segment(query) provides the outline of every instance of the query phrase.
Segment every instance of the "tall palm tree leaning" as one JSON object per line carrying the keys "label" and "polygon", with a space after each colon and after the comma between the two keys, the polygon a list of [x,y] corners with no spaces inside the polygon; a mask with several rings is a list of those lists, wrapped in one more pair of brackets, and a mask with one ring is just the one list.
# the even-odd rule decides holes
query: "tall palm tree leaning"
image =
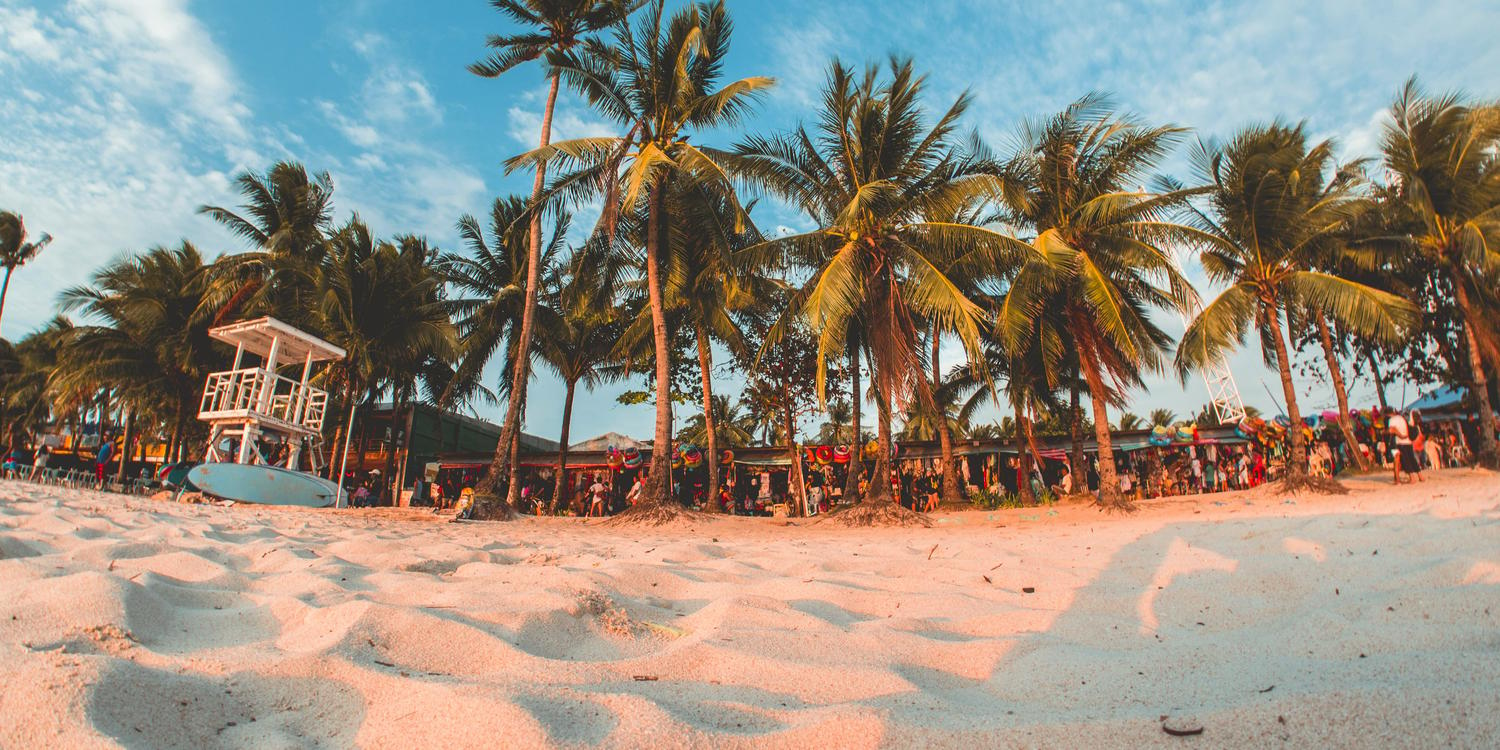
{"label": "tall palm tree leaning", "polygon": [[0,318],[2,318],[5,300],[11,276],[15,269],[25,264],[36,257],[53,238],[44,232],[35,242],[27,242],[24,221],[20,215],[9,211],[0,211],[0,264],[5,270],[4,282],[0,284]]}
{"label": "tall palm tree leaning", "polygon": [[1114,111],[1105,95],[1089,94],[1047,120],[1023,126],[1015,154],[993,168],[1004,184],[999,194],[1008,223],[1036,232],[1032,245],[1043,257],[1027,264],[1012,281],[997,321],[1010,343],[1027,337],[1040,316],[1061,315],[1069,332],[1090,397],[1096,436],[1100,503],[1109,508],[1130,508],[1117,483],[1109,427],[1108,404],[1121,405],[1123,390],[1140,384],[1143,371],[1163,371],[1172,338],[1151,319],[1151,309],[1185,309],[1196,296],[1163,247],[1196,232],[1166,219],[1167,212],[1187,200],[1184,191],[1148,192],[1138,187],[1184,131],[1174,126],[1147,126]]}
{"label": "tall palm tree leaning", "polygon": [[1182,376],[1220,357],[1242,341],[1253,325],[1268,342],[1262,348],[1278,367],[1291,425],[1283,486],[1289,490],[1344,491],[1336,481],[1314,479],[1308,474],[1306,446],[1282,318],[1302,306],[1321,311],[1357,333],[1391,339],[1414,320],[1415,307],[1395,295],[1331,274],[1311,270],[1328,245],[1338,243],[1338,234],[1368,205],[1358,193],[1359,181],[1353,170],[1336,168],[1332,141],[1309,144],[1303,125],[1272,124],[1245,128],[1223,146],[1200,142],[1191,155],[1194,167],[1209,188],[1207,213],[1187,208],[1200,232],[1201,261],[1209,279],[1228,286],[1190,322],[1181,340],[1175,361]]}
{"label": "tall palm tree leaning", "polygon": [[1397,241],[1416,261],[1433,267],[1450,282],[1464,328],[1471,371],[1471,385],[1480,421],[1478,459],[1487,467],[1500,469],[1500,454],[1485,368],[1500,374],[1500,332],[1482,302],[1493,290],[1495,268],[1500,267],[1500,157],[1500,102],[1473,102],[1457,92],[1429,98],[1414,79],[1408,81],[1392,107],[1382,146],[1386,168],[1396,179],[1382,193],[1395,221],[1411,232]]}
{"label": "tall palm tree leaning", "polygon": [[963,94],[927,128],[921,101],[924,83],[907,60],[892,59],[884,73],[873,64],[861,75],[835,60],[824,88],[816,138],[800,127],[786,135],[748,138],[728,163],[747,181],[801,209],[818,227],[811,232],[774,238],[743,252],[781,257],[811,273],[787,314],[801,315],[819,336],[817,389],[822,398],[827,359],[848,353],[851,323],[860,322],[879,414],[878,453],[868,495],[859,506],[839,514],[846,524],[926,523],[897,504],[891,492],[891,405],[933,400],[916,323],[925,320],[940,332],[951,332],[965,348],[970,362],[982,367],[979,338],[982,311],[947,274],[969,262],[1000,270],[1014,266],[1031,248],[1008,236],[973,224],[940,220],[983,200],[995,188],[991,177],[968,170],[973,163],[956,150],[955,129],[970,100]]}
{"label": "tall palm tree leaning", "polygon": [[[488,36],[487,45],[493,51],[488,57],[469,66],[470,72],[486,78],[499,77],[518,65],[573,48],[588,35],[612,26],[642,4],[639,0],[489,0],[493,8],[531,30],[519,34]],[[507,483],[506,506],[514,508],[518,496],[517,468],[510,458],[520,430],[521,412],[530,375],[530,355],[540,280],[541,216],[539,205],[545,185],[546,162],[538,162],[536,166],[531,200],[533,209],[529,218],[529,258],[517,349],[521,354],[515,360],[510,382],[506,414],[490,471],[477,489],[480,495],[492,495],[503,474]],[[560,82],[558,73],[553,70],[548,73],[549,89],[539,133],[539,147],[547,147],[551,139],[551,128]]]}
{"label": "tall palm tree leaning", "polygon": [[638,30],[626,18],[617,25],[612,46],[594,39],[548,57],[553,69],[600,112],[627,130],[624,136],[585,138],[554,143],[507,161],[508,170],[557,163],[562,170],[543,199],[576,197],[604,191],[604,210],[599,227],[610,237],[621,214],[644,208],[647,215],[644,266],[653,330],[656,420],[652,462],[643,499],[630,511],[632,516],[665,521],[679,513],[670,503],[672,432],[670,357],[662,272],[674,230],[664,210],[668,183],[677,180],[700,189],[718,192],[733,206],[737,225],[745,220],[726,173],[710,154],[689,142],[691,131],[735,124],[747,114],[752,103],[775,82],[767,77],[747,77],[719,87],[733,25],[722,0],[690,4],[667,17],[663,0],[652,1]]}

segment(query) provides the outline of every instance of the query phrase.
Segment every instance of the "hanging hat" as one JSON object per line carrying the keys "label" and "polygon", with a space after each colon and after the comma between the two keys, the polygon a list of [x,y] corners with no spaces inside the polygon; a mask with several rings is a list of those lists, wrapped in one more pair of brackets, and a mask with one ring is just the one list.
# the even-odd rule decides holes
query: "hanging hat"
{"label": "hanging hat", "polygon": [[851,451],[848,445],[838,445],[833,447],[833,463],[844,464],[848,463],[851,457]]}
{"label": "hanging hat", "polygon": [[620,456],[622,466],[628,468],[636,468],[642,465],[643,461],[643,457],[638,447],[633,446],[625,448],[621,453]]}
{"label": "hanging hat", "polygon": [[733,451],[728,449],[726,449],[721,452],[720,465],[727,467],[733,466],[735,458]]}
{"label": "hanging hat", "polygon": [[685,446],[680,452],[684,465],[689,468],[695,468],[702,464],[704,456],[701,450],[694,446]]}
{"label": "hanging hat", "polygon": [[832,463],[834,456],[834,452],[832,447],[827,445],[821,445],[816,447],[816,459],[819,464],[826,465]]}

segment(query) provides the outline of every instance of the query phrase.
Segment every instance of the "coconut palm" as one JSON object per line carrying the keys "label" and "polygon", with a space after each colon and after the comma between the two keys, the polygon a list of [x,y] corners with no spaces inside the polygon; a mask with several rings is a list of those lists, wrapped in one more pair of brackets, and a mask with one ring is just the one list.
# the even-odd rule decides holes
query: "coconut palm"
{"label": "coconut palm", "polygon": [[[418,237],[398,237],[395,242],[377,240],[356,215],[330,237],[321,282],[319,313],[327,341],[345,349],[347,355],[333,367],[335,377],[343,384],[348,408],[384,392],[390,392],[398,402],[409,399],[419,377],[434,362],[453,362],[458,356],[458,338],[441,293],[443,277],[435,268],[437,253]],[[347,454],[349,435],[345,435],[343,449]]]}
{"label": "coconut palm", "polygon": [[1138,415],[1128,412],[1122,412],[1118,418],[1117,429],[1121,431],[1132,431],[1142,429],[1147,423]]}
{"label": "coconut palm", "polygon": [[316,328],[316,299],[320,268],[327,251],[327,235],[331,227],[333,183],[328,172],[310,175],[302,164],[286,161],[275,164],[264,176],[245,171],[235,179],[244,202],[239,212],[223,207],[205,205],[197,209],[253,245],[251,251],[222,258],[214,264],[214,282],[207,303],[214,311],[215,325],[247,311],[267,311],[301,327]]}
{"label": "coconut palm", "polygon": [[[642,4],[640,0],[490,0],[493,7],[527,30],[511,35],[489,35],[486,45],[493,51],[488,57],[469,66],[471,73],[495,79],[521,64],[574,48],[588,35],[606,29],[622,20]],[[513,507],[518,497],[517,467],[510,459],[520,430],[521,412],[530,375],[531,348],[542,267],[542,213],[538,209],[525,217],[528,227],[527,260],[523,265],[526,271],[516,350],[524,355],[515,357],[510,380],[507,408],[493,466],[482,488],[492,490],[504,472],[507,480],[507,505]],[[548,147],[560,79],[556,70],[548,70],[549,88],[539,132],[539,147]],[[531,204],[538,206],[545,186],[546,162],[536,164]]]}
{"label": "coconut palm", "polygon": [[8,211],[0,211],[0,267],[4,268],[5,274],[3,282],[0,282],[0,318],[3,318],[4,304],[11,276],[14,270],[34,259],[53,238],[44,232],[36,241],[28,242],[23,218],[18,214]]}
{"label": "coconut palm", "polygon": [[[462,346],[458,368],[443,400],[446,404],[467,401],[482,391],[483,368],[500,352],[508,364],[514,363],[520,344],[531,258],[525,220],[528,214],[526,199],[517,195],[495,199],[485,223],[468,214],[459,219],[457,228],[467,252],[442,254],[435,265],[454,293],[447,303],[456,323]],[[537,258],[544,274],[552,273],[565,244],[572,217],[561,211],[556,217],[550,238]],[[491,475],[498,481],[506,476],[503,463],[493,467]],[[514,384],[502,382],[501,387],[514,399]]]}
{"label": "coconut palm", "polygon": [[1429,97],[1414,79],[1408,81],[1392,106],[1382,145],[1385,165],[1394,180],[1381,196],[1393,222],[1406,233],[1395,243],[1417,262],[1430,267],[1447,280],[1462,321],[1471,377],[1470,392],[1476,400],[1480,422],[1479,461],[1492,468],[1500,468],[1500,455],[1485,369],[1500,373],[1500,331],[1494,322],[1495,307],[1485,303],[1493,298],[1495,275],[1500,262],[1500,103],[1470,100],[1459,92]]}
{"label": "coconut palm", "polygon": [[1151,410],[1148,415],[1147,420],[1151,426],[1170,427],[1177,421],[1177,417],[1176,413],[1169,409],[1161,408]]}
{"label": "coconut palm", "polygon": [[577,387],[582,384],[588,390],[623,377],[624,372],[616,350],[624,325],[612,314],[613,290],[600,284],[592,269],[569,263],[578,272],[570,278],[554,278],[544,306],[551,314],[538,318],[543,323],[542,332],[536,342],[536,350],[542,361],[564,381],[565,389],[553,503],[561,503],[566,486],[566,470],[572,413]]}
{"label": "coconut palm", "polygon": [[[981,311],[948,273],[966,259],[983,257],[986,265],[1012,262],[1028,248],[1007,236],[973,224],[944,220],[982,199],[993,186],[986,176],[967,171],[970,163],[955,151],[955,130],[970,98],[963,95],[927,126],[921,100],[925,83],[908,61],[892,59],[884,74],[872,64],[862,76],[837,61],[830,68],[815,138],[802,127],[782,136],[749,138],[729,164],[748,181],[800,208],[819,227],[811,232],[774,238],[755,250],[782,257],[812,274],[798,293],[794,309],[819,336],[819,361],[848,354],[851,325],[860,324],[859,341],[870,367],[879,419],[876,479],[869,484],[872,506],[856,512],[851,523],[903,516],[890,491],[891,411],[916,399],[931,402],[931,386],[925,374],[926,356],[919,342],[919,323],[956,336],[974,361],[979,361]],[[817,386],[821,397],[825,384],[821,365]]]}
{"label": "coconut palm", "polygon": [[1151,311],[1186,307],[1195,295],[1165,250],[1166,244],[1194,234],[1191,229],[1169,221],[1165,212],[1187,200],[1183,191],[1152,193],[1138,187],[1183,132],[1174,126],[1149,126],[1114,111],[1107,97],[1091,93],[1051,118],[1023,126],[1014,155],[995,168],[1005,183],[1000,195],[1008,222],[1036,232],[1032,245],[1046,258],[1028,263],[1012,281],[999,317],[1000,328],[1011,341],[1025,337],[1039,316],[1061,315],[1090,395],[1097,444],[1101,504],[1113,507],[1129,507],[1116,482],[1107,406],[1122,403],[1124,391],[1140,384],[1143,373],[1163,370],[1171,339],[1151,318]]}
{"label": "coconut palm", "polygon": [[[641,25],[633,28],[629,19],[617,25],[612,46],[592,40],[548,57],[555,71],[604,115],[626,130],[624,136],[585,138],[555,143],[507,161],[508,170],[555,163],[562,171],[548,195],[566,199],[604,191],[604,208],[600,227],[611,235],[620,215],[642,210],[648,215],[643,252],[655,358],[656,418],[654,446],[671,446],[671,360],[662,269],[675,232],[665,211],[669,183],[678,182],[719,193],[736,207],[736,217],[743,218],[722,168],[709,153],[689,142],[693,132],[737,123],[760,94],[774,83],[769,78],[748,77],[720,86],[732,28],[723,0],[692,4],[668,16],[662,0],[651,2]],[[639,512],[670,513],[670,467],[665,460],[653,460]]]}
{"label": "coconut palm", "polygon": [[42,427],[51,415],[56,401],[50,381],[59,364],[61,353],[72,333],[73,324],[59,315],[42,327],[25,336],[14,344],[0,338],[0,349],[4,350],[4,363],[0,367],[0,421],[4,436],[12,436],[36,431]]}
{"label": "coconut palm", "polygon": [[[732,402],[727,395],[717,394],[713,397],[712,407],[714,418],[713,422],[716,435],[715,443],[720,449],[744,447],[753,443],[755,427],[742,410],[742,404]],[[696,414],[689,418],[679,432],[679,437],[686,442],[701,445],[708,445],[707,422],[703,414]]]}
{"label": "coconut palm", "polygon": [[[1299,305],[1320,310],[1350,329],[1381,338],[1395,337],[1414,317],[1414,307],[1399,297],[1339,276],[1311,270],[1324,250],[1366,205],[1359,194],[1359,180],[1350,170],[1337,169],[1332,141],[1310,143],[1301,125],[1272,124],[1245,128],[1223,146],[1201,142],[1192,154],[1193,165],[1209,188],[1207,213],[1192,211],[1200,235],[1201,261],[1210,279],[1227,287],[1186,327],[1177,355],[1177,365],[1183,374],[1224,355],[1242,341],[1251,326],[1260,331],[1263,346],[1279,369],[1288,417],[1294,426],[1302,423],[1282,318]],[[1288,488],[1312,484],[1306,464],[1306,447],[1302,429],[1288,430],[1290,447],[1285,476]]]}
{"label": "coconut palm", "polygon": [[94,273],[91,285],[68,288],[60,294],[60,309],[81,314],[84,322],[70,331],[54,379],[55,388],[79,390],[108,386],[116,402],[125,404],[136,417],[156,419],[170,428],[175,444],[190,427],[189,421],[196,413],[206,374],[228,363],[209,336],[210,319],[204,313],[211,286],[209,267],[196,247],[185,241],[175,248],[158,247],[113,261]]}
{"label": "coconut palm", "polygon": [[[731,355],[744,360],[751,355],[740,327],[734,316],[772,297],[779,285],[752,265],[734,261],[732,253],[761,239],[750,222],[736,222],[738,206],[721,192],[676,186],[669,190],[666,208],[680,230],[673,233],[673,247],[667,258],[663,295],[669,315],[680,325],[690,328],[695,342],[702,395],[707,472],[706,497],[717,497],[719,482],[719,450],[712,376],[712,344],[716,341],[726,347]],[[631,347],[652,331],[649,307],[644,309],[621,343]],[[722,508],[718,503],[709,503],[709,509]]]}

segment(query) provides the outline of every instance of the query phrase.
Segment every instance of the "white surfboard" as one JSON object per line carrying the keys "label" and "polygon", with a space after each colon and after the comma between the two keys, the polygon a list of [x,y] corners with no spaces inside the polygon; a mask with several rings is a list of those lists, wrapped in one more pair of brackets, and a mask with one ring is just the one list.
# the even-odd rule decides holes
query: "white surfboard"
{"label": "white surfboard", "polygon": [[243,503],[313,507],[325,507],[333,505],[338,495],[338,487],[332,482],[319,477],[274,466],[227,463],[206,463],[193,468],[188,474],[188,480],[206,494]]}

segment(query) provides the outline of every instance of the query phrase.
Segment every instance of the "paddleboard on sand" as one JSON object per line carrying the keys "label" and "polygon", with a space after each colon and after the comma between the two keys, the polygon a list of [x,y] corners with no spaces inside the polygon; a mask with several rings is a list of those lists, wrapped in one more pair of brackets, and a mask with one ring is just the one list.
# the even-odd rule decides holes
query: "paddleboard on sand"
{"label": "paddleboard on sand", "polygon": [[226,463],[207,463],[193,468],[186,478],[204,493],[218,497],[244,503],[314,507],[332,506],[337,498],[338,488],[333,482],[308,474],[273,466]]}

